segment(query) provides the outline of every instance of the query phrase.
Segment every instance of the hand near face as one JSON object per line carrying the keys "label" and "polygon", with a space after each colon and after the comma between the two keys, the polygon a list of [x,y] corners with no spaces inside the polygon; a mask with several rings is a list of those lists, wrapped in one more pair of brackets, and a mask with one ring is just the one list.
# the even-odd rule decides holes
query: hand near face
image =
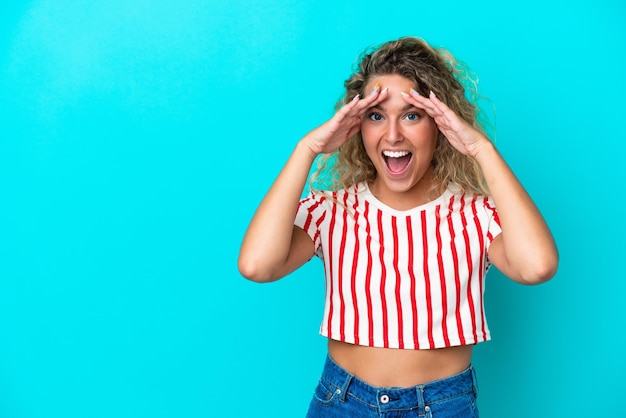
{"label": "hand near face", "polygon": [[361,130],[361,118],[366,110],[384,100],[388,94],[388,90],[376,87],[368,96],[362,99],[357,95],[353,100],[346,104],[330,119],[326,122],[310,132],[305,138],[309,148],[314,154],[329,153],[336,151],[342,145],[351,137]]}
{"label": "hand near face", "polygon": [[463,154],[476,157],[485,141],[489,142],[488,138],[482,133],[461,118],[445,104],[438,99],[432,91],[428,99],[413,90],[410,94],[403,94],[404,99],[409,103],[424,110],[435,122],[438,128],[448,140],[453,147]]}

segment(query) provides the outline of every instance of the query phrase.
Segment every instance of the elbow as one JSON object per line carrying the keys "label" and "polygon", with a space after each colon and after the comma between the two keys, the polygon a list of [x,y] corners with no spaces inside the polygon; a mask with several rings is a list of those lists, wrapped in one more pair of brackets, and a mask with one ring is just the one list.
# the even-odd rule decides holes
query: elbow
{"label": "elbow", "polygon": [[530,285],[538,285],[547,282],[555,276],[558,268],[558,256],[556,253],[550,256],[547,256],[535,261],[532,266],[528,266],[520,276],[520,280],[523,284]]}
{"label": "elbow", "polygon": [[245,257],[240,256],[238,262],[238,269],[241,275],[245,278],[251,281],[258,283],[265,283],[277,280],[270,272],[263,268],[263,266],[256,260],[252,260]]}

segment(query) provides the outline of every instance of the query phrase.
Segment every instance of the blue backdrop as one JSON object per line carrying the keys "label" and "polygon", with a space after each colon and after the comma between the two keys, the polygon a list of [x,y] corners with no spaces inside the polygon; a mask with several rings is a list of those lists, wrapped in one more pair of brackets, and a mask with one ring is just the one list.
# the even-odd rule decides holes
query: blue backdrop
{"label": "blue backdrop", "polygon": [[479,399],[483,417],[563,417],[583,415],[615,416],[622,391],[608,382],[626,372],[623,251],[624,128],[626,7],[618,0],[504,2],[500,1],[388,2],[137,0],[37,0],[4,2],[0,8],[0,417],[17,418],[273,416],[281,403],[296,417],[304,414],[325,356],[325,341],[316,333],[322,313],[322,264],[316,259],[283,281],[261,286],[241,279],[236,266],[239,245],[249,218],[299,138],[330,115],[356,57],[365,46],[412,34],[448,48],[480,74],[480,91],[496,105],[497,145],[543,211],[558,241],[562,262],[555,280],[532,289],[514,284],[495,271],[489,274],[486,299],[494,341],[477,346],[475,356],[481,387]]}

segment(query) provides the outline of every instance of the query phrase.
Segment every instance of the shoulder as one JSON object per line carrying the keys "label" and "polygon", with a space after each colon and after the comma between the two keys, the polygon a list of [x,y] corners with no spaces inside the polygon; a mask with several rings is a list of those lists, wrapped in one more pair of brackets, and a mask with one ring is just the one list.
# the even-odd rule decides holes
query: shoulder
{"label": "shoulder", "polygon": [[346,188],[335,190],[310,190],[308,194],[301,199],[301,203],[306,202],[313,201],[329,205],[341,204],[344,201],[353,199],[357,197],[366,195],[369,192],[368,187],[360,183],[359,184]]}
{"label": "shoulder", "polygon": [[450,184],[447,189],[447,192],[451,199],[465,204],[463,205],[483,209],[487,211],[495,211],[495,204],[490,196],[482,193],[464,190],[459,186],[455,184]]}
{"label": "shoulder", "polygon": [[459,210],[465,218],[466,222],[475,225],[478,231],[482,231],[482,234],[488,237],[490,243],[501,231],[500,222],[496,206],[491,196],[480,193],[458,191],[454,196],[458,199],[459,205]]}

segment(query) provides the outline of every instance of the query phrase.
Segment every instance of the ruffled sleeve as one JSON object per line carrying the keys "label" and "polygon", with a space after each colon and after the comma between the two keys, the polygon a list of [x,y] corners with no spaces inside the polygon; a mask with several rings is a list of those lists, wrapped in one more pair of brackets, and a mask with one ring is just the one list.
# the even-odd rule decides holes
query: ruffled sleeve
{"label": "ruffled sleeve", "polygon": [[294,225],[302,229],[307,233],[314,243],[316,255],[320,256],[321,243],[320,232],[326,216],[327,208],[325,203],[326,199],[323,194],[311,192],[305,197],[299,203],[294,223]]}

